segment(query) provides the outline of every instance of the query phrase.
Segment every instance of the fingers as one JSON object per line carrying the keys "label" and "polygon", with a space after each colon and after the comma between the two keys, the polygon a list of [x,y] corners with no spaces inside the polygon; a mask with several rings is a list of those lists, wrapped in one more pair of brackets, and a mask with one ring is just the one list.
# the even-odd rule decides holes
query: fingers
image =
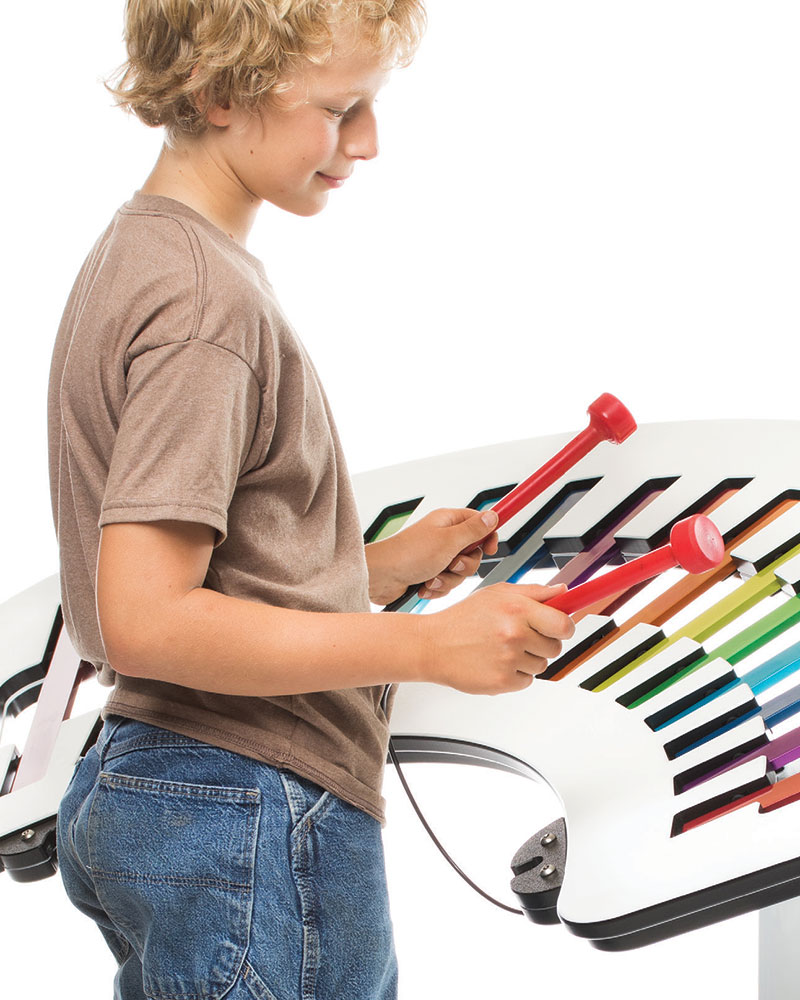
{"label": "fingers", "polygon": [[457,575],[462,579],[472,575],[476,572],[481,561],[483,554],[483,549],[479,547],[469,554],[461,554],[454,559],[448,568],[450,572]]}
{"label": "fingers", "polygon": [[473,552],[456,556],[447,569],[431,580],[427,581],[420,593],[423,598],[430,599],[445,596],[467,578],[474,575],[477,571],[481,561],[483,553],[481,548],[477,548]]}
{"label": "fingers", "polygon": [[495,529],[498,523],[498,515],[492,510],[477,511],[467,508],[441,508],[427,514],[417,522],[396,535],[395,539],[404,540],[404,546],[397,549],[404,566],[403,576],[413,581],[426,580],[417,592],[420,597],[429,599],[446,595],[464,579],[475,574],[485,551],[492,555],[497,551],[498,539]]}
{"label": "fingers", "polygon": [[530,673],[519,671],[516,672],[516,686],[510,688],[510,691],[520,691],[525,689],[531,685],[534,679],[535,674],[542,672],[544,668],[542,666],[542,670],[532,671]]}
{"label": "fingers", "polygon": [[529,658],[528,661],[531,680],[545,671],[548,665],[548,660],[545,658],[531,654],[527,654]]}
{"label": "fingers", "polygon": [[526,646],[525,652],[530,656],[535,656],[547,660],[553,659],[560,655],[562,650],[562,641],[543,634],[537,630],[531,629],[532,637]]}
{"label": "fingers", "polygon": [[499,544],[499,537],[497,532],[494,532],[482,541],[481,547],[485,555],[495,555],[497,552]]}
{"label": "fingers", "polygon": [[524,650],[524,664],[518,664],[517,673],[529,679],[524,686],[531,682],[535,676],[541,675],[547,668],[550,660],[559,655],[561,650],[561,643],[556,640],[545,640],[549,643],[556,643],[548,647],[546,651],[540,649],[536,651]]}
{"label": "fingers", "polygon": [[567,590],[566,584],[549,585],[529,584],[512,584],[517,592],[531,599],[539,602],[543,602],[563,593]]}
{"label": "fingers", "polygon": [[[478,590],[463,601],[449,606],[445,610],[420,619],[431,632],[425,648],[432,651],[427,667],[430,679],[469,693],[494,694],[522,690],[532,683],[533,678],[546,670],[549,662],[561,655],[562,641],[574,635],[574,624],[568,615],[542,602],[564,591],[564,587],[500,583]],[[449,569],[424,585],[423,593],[432,596],[445,593],[461,578]],[[437,583],[436,589],[427,589]]]}
{"label": "fingers", "polygon": [[575,625],[571,618],[565,613],[544,603],[551,598],[566,591],[566,585],[562,584],[551,586],[512,584],[499,584],[498,587],[513,587],[516,593],[532,601],[528,623],[531,628],[544,636],[559,640],[569,639],[574,635]]}
{"label": "fingers", "polygon": [[419,593],[422,598],[427,599],[433,599],[443,597],[461,583],[466,576],[472,574],[462,573],[457,574],[445,571],[426,583],[423,588]]}

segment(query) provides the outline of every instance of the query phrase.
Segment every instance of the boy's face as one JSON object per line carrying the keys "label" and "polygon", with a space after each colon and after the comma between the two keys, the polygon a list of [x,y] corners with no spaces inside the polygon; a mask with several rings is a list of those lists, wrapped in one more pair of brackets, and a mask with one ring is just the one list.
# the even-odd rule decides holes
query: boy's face
{"label": "boy's face", "polygon": [[220,110],[215,124],[226,124],[225,128],[217,133],[218,147],[239,182],[254,198],[268,201],[297,215],[308,216],[318,213],[325,207],[330,191],[343,185],[358,161],[372,159],[378,153],[377,130],[373,106],[377,93],[389,77],[376,55],[356,49],[349,54],[335,55],[330,62],[319,66],[310,64],[304,72],[288,79],[289,89],[255,114],[236,108]]}

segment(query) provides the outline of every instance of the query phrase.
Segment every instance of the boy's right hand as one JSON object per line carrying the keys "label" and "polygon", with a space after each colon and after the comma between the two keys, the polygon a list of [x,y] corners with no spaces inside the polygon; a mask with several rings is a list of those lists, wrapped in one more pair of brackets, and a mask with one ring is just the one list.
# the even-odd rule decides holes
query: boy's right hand
{"label": "boy's right hand", "polygon": [[562,641],[574,634],[574,624],[567,614],[541,603],[567,590],[564,585],[548,586],[500,583],[475,592],[463,601],[435,614],[419,617],[424,646],[424,679],[472,694],[497,694],[522,690],[531,684],[534,676],[544,671],[549,660],[559,655]]}

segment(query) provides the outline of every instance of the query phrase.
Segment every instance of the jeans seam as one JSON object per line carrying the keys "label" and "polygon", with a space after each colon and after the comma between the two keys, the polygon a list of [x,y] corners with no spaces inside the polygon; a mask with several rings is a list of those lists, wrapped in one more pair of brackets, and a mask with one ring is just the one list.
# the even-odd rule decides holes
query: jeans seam
{"label": "jeans seam", "polygon": [[260,797],[259,791],[255,789],[172,781],[156,778],[147,778],[100,770],[96,784],[112,788],[136,790],[160,794],[165,793],[173,796],[197,800],[207,799],[224,803],[228,802],[245,805]]}
{"label": "jeans seam", "polygon": [[308,839],[312,832],[312,822],[305,818],[297,832],[299,836],[292,835],[292,871],[299,899],[302,919],[302,942],[301,991],[302,1000],[314,1000],[320,957],[320,949],[317,908],[314,890],[314,884],[309,865]]}
{"label": "jeans seam", "polygon": [[101,879],[108,882],[115,882],[127,884],[156,885],[179,887],[190,887],[216,889],[241,895],[249,895],[252,891],[252,886],[247,883],[237,883],[215,878],[186,877],[165,875],[161,876],[147,875],[124,871],[108,871],[94,867],[91,872],[95,879]]}
{"label": "jeans seam", "polygon": [[318,924],[318,909],[315,893],[314,878],[310,870],[308,841],[313,831],[314,822],[322,817],[337,799],[325,789],[311,807],[302,813],[307,801],[303,792],[292,780],[293,775],[279,769],[278,773],[284,790],[292,822],[289,838],[292,876],[298,898],[302,925],[301,1000],[314,1000],[321,954]]}
{"label": "jeans seam", "polygon": [[282,770],[278,772],[285,791],[293,826],[292,835],[296,833],[307,820],[319,821],[337,800],[336,796],[328,790],[324,789],[314,804],[304,812],[300,811],[305,807],[305,802],[301,794],[296,791],[291,780],[291,776],[287,776]]}
{"label": "jeans seam", "polygon": [[267,986],[263,981],[250,963],[245,959],[241,971],[242,980],[251,995],[257,1000],[278,1000],[277,996]]}
{"label": "jeans seam", "polygon": [[305,804],[292,782],[291,777],[281,770],[278,770],[278,776],[283,787],[286,798],[293,827],[296,827],[301,820],[303,815],[302,810]]}
{"label": "jeans seam", "polygon": [[108,734],[102,744],[98,743],[98,758],[101,771],[102,770],[107,752],[109,751],[110,745],[115,733],[118,730],[125,720],[120,718],[110,726]]}

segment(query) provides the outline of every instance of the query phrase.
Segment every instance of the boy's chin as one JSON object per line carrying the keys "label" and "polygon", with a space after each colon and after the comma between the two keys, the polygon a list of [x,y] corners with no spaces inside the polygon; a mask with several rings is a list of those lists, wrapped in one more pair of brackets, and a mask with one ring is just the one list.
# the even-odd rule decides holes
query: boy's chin
{"label": "boy's chin", "polygon": [[311,217],[323,211],[327,205],[329,192],[322,192],[311,197],[294,199],[290,201],[278,202],[274,202],[278,207],[294,215],[302,217]]}

